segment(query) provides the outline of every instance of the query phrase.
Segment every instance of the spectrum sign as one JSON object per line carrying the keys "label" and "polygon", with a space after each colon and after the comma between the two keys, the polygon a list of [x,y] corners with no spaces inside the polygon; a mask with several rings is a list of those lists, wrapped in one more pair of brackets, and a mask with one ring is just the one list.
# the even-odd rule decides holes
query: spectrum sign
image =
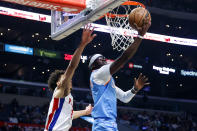
{"label": "spectrum sign", "polygon": [[181,70],[181,75],[184,76],[190,76],[197,77],[197,72],[193,71],[189,71]]}

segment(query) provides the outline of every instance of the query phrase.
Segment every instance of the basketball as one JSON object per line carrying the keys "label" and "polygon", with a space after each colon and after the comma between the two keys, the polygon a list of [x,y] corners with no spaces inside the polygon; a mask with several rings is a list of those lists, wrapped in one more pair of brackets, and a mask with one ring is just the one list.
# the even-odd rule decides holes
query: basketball
{"label": "basketball", "polygon": [[148,21],[151,21],[151,16],[148,10],[144,8],[140,7],[133,9],[129,15],[129,23],[132,28],[136,29],[134,25],[134,23],[136,23],[138,27],[142,27],[145,23],[148,18]]}

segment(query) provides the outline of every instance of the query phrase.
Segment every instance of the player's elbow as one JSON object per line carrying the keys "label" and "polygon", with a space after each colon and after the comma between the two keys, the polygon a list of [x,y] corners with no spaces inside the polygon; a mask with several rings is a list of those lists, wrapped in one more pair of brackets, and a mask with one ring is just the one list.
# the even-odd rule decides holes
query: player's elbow
{"label": "player's elbow", "polygon": [[121,57],[123,61],[127,62],[129,59],[129,53],[130,52],[127,51],[123,52],[123,53]]}

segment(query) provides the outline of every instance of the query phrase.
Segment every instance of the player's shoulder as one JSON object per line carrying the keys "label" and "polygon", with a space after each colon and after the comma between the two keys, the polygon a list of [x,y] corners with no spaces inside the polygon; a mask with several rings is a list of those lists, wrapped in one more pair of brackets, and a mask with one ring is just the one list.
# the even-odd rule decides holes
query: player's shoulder
{"label": "player's shoulder", "polygon": [[94,77],[102,73],[102,72],[106,72],[108,70],[107,66],[108,68],[108,65],[105,65],[103,66],[98,69],[92,71],[91,73],[91,77]]}
{"label": "player's shoulder", "polygon": [[109,70],[110,66],[110,64],[105,64],[107,65],[104,65],[98,69],[94,71],[96,72]]}
{"label": "player's shoulder", "polygon": [[66,91],[62,88],[56,88],[56,90],[54,90],[53,95],[54,98],[63,98],[64,94],[64,91]]}

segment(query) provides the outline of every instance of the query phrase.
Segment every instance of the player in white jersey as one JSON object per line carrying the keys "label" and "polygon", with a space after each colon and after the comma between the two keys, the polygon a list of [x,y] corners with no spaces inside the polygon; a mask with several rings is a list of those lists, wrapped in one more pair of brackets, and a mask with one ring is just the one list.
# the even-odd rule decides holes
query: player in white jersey
{"label": "player in white jersey", "polygon": [[53,95],[48,112],[48,114],[45,127],[45,131],[68,131],[70,128],[72,124],[72,120],[84,115],[88,115],[90,114],[92,110],[92,106],[91,105],[87,106],[85,110],[75,111],[73,111],[73,99],[71,93],[70,94],[72,87],[72,78],[75,71],[79,63],[81,55],[85,47],[93,40],[96,35],[97,34],[92,35],[92,33],[94,29],[91,30],[91,25],[87,25],[84,29],[83,31],[81,43],[74,53],[73,57],[65,71],[61,70],[55,70],[50,76],[48,82],[49,89],[53,91]]}

